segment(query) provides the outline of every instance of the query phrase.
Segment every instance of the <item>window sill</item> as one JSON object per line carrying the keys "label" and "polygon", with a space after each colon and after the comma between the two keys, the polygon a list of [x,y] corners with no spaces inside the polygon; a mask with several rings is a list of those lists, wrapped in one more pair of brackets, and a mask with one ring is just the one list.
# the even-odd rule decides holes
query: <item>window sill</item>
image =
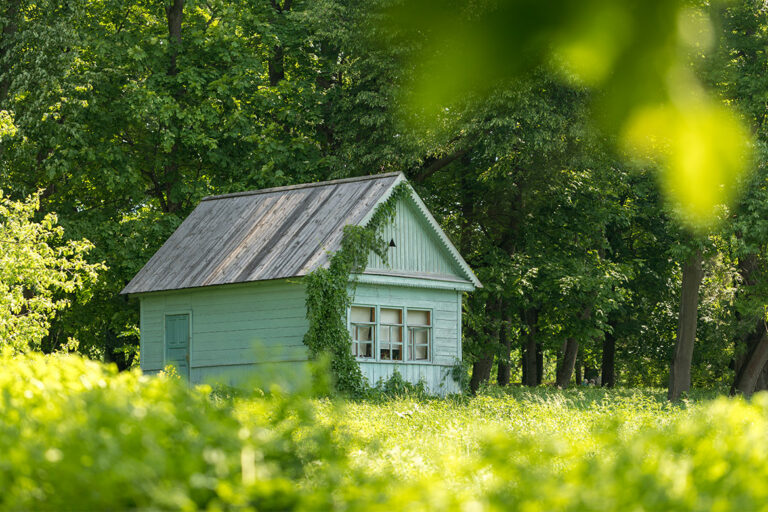
{"label": "window sill", "polygon": [[391,364],[402,365],[435,364],[430,360],[408,361],[389,360],[385,360],[367,359],[356,358],[355,360],[359,363],[370,363]]}

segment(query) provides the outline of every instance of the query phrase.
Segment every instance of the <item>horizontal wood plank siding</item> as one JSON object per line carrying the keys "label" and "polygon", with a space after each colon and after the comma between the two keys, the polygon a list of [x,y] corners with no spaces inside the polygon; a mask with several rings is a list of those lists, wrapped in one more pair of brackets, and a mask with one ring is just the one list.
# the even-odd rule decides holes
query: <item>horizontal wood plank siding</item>
{"label": "horizontal wood plank siding", "polygon": [[[302,340],[308,326],[305,314],[305,287],[295,279],[233,285],[221,287],[153,293],[141,296],[141,366],[148,374],[163,368],[163,341],[164,315],[190,311],[192,320],[190,365],[192,382],[218,381],[225,383],[251,386],[254,379],[266,379],[266,370],[285,365],[284,377],[303,378],[297,373],[307,359],[307,350]],[[452,290],[366,284],[360,283],[354,290],[353,303],[375,305],[381,307],[401,307],[432,310],[432,360],[427,363],[361,362],[361,369],[371,384],[391,377],[395,367],[406,380],[414,383],[425,381],[428,391],[438,394],[459,392],[458,386],[451,377],[451,369],[460,359],[461,293]]]}
{"label": "horizontal wood plank siding", "polygon": [[309,386],[311,377],[307,361],[285,361],[278,363],[244,364],[212,366],[199,366],[191,369],[191,380],[194,382],[214,384],[225,384],[230,386],[248,389],[259,388],[264,389],[276,384],[289,391],[295,391]]}
{"label": "horizontal wood plank siding", "polygon": [[364,377],[374,386],[381,381],[385,381],[392,377],[396,369],[406,381],[413,383],[423,382],[430,393],[442,396],[449,394],[460,393],[460,386],[452,379],[452,367],[432,364],[385,364],[361,362],[360,367]]}
{"label": "horizontal wood plank siding", "polygon": [[[221,287],[153,293],[141,296],[141,368],[149,372],[161,369],[163,365],[163,315],[181,311],[192,311],[192,321],[190,363],[192,382],[200,382],[214,375],[227,375],[231,373],[239,380],[247,367],[255,368],[260,364],[307,360],[307,352],[302,339],[308,328],[306,317],[304,286],[295,280],[279,280]],[[215,371],[210,368],[222,367]]]}

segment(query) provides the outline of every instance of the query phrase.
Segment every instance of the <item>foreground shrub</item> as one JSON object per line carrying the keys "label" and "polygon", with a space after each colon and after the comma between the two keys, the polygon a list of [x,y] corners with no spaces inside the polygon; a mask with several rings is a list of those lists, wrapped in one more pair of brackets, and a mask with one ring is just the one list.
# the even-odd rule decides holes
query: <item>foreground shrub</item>
{"label": "foreground shrub", "polygon": [[[493,467],[495,484],[486,497],[490,509],[586,511],[643,510],[673,511],[719,511],[768,510],[768,488],[764,484],[768,476],[768,394],[761,394],[750,404],[741,400],[719,399],[667,424],[636,431],[626,438],[621,435],[621,423],[615,419],[595,428],[593,434],[598,450],[582,450],[580,446],[532,436],[492,436],[486,440],[479,458]],[[565,468],[558,468],[545,461],[568,460]]]}
{"label": "foreground shrub", "polygon": [[216,407],[202,392],[189,390],[180,380],[167,377],[146,377],[137,372],[121,373],[110,367],[72,356],[29,355],[15,358],[0,357],[0,465],[0,508],[15,510],[78,510],[231,508],[256,503],[261,510],[285,510],[299,504],[293,483],[300,475],[303,467],[285,430],[279,429],[279,418],[269,429],[255,424],[245,430],[226,409]]}
{"label": "foreground shrub", "polygon": [[117,373],[114,368],[72,356],[27,355],[14,358],[0,355],[0,509],[7,510],[428,510],[595,510],[768,510],[768,395],[756,395],[752,402],[724,399],[675,409],[643,392],[614,393],[541,392],[440,400],[412,396],[341,403],[273,393],[254,397],[223,389],[212,395],[201,389],[193,390],[172,376],[146,377],[137,372]]}

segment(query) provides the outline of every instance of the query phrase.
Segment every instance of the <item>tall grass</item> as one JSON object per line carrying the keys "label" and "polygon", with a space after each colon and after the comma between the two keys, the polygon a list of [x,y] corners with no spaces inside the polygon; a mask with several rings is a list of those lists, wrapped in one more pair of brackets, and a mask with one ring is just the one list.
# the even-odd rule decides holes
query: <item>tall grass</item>
{"label": "tall grass", "polygon": [[75,357],[0,357],[0,509],[7,510],[519,510],[602,510],[768,510],[768,395],[757,395],[750,401],[698,395],[678,405],[668,405],[661,390],[541,389],[486,389],[476,397],[430,398],[407,391],[396,397],[373,396],[367,400],[347,401],[280,393],[213,393],[205,387],[191,390],[173,376],[146,377],[137,372],[118,374],[115,369]]}

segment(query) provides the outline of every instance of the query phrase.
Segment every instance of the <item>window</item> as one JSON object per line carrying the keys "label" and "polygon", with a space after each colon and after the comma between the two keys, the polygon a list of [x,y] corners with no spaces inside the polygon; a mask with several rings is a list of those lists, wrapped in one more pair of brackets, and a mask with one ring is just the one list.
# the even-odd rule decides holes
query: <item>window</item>
{"label": "window", "polygon": [[381,308],[380,313],[380,327],[379,331],[380,339],[380,360],[392,360],[403,361],[403,313],[401,309]]}
{"label": "window", "polygon": [[432,312],[428,310],[391,307],[356,306],[351,306],[349,313],[349,325],[351,340],[351,349],[355,358],[364,360],[402,362],[408,361],[417,362],[427,362],[431,360],[432,328]]}
{"label": "window", "polygon": [[430,359],[430,351],[431,327],[431,312],[422,310],[411,310],[409,309],[407,313],[408,333],[408,359],[414,361],[425,361]]}
{"label": "window", "polygon": [[376,323],[375,308],[371,307],[366,307],[352,306],[350,312],[350,332],[352,340],[352,352],[355,357],[360,358],[374,358],[375,327]]}

